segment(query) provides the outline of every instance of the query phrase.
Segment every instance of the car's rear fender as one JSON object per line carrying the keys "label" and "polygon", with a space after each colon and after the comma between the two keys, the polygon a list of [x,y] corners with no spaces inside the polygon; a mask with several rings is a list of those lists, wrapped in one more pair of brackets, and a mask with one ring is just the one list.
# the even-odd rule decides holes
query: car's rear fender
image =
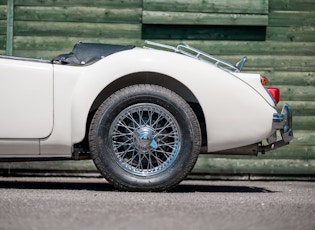
{"label": "car's rear fender", "polygon": [[244,73],[233,73],[233,75],[234,75],[242,81],[243,81],[251,87],[255,89],[266,101],[270,106],[274,107],[276,106],[274,101],[269,94],[262,84],[262,77],[260,74]]}
{"label": "car's rear fender", "polygon": [[[90,66],[78,67],[63,66],[62,68],[69,68],[78,75],[75,84],[71,93],[71,110],[70,114],[71,120],[71,145],[82,141],[86,132],[86,124],[88,116],[93,104],[95,105],[95,100],[109,85],[119,81],[123,77],[137,73],[158,73],[161,75],[170,77],[190,91],[192,95],[200,105],[205,116],[205,121],[207,129],[207,139],[208,151],[218,151],[224,149],[242,146],[258,142],[271,135],[273,114],[275,111],[255,89],[231,74],[218,68],[213,65],[206,63],[181,55],[169,52],[152,50],[141,49],[135,49],[116,53],[105,58]],[[155,75],[148,75],[149,78]]]}

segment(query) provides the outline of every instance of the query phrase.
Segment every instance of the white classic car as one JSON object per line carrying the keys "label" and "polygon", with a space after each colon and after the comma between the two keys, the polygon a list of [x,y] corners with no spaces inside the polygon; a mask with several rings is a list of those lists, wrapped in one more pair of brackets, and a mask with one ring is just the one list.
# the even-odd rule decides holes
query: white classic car
{"label": "white classic car", "polygon": [[100,173],[113,185],[119,189],[131,191],[159,191],[168,190],[182,181],[193,168],[199,153],[232,154],[256,155],[288,144],[294,138],[291,128],[292,118],[290,106],[285,104],[281,113],[277,113],[276,106],[280,99],[279,89],[264,86],[268,78],[257,74],[240,73],[247,57],[234,65],[185,44],[180,44],[176,47],[148,41],[143,48],[129,46],[83,43],[76,44],[72,52],[55,57],[52,61],[17,57],[0,56],[0,161],[8,161],[82,159],[92,158]]}

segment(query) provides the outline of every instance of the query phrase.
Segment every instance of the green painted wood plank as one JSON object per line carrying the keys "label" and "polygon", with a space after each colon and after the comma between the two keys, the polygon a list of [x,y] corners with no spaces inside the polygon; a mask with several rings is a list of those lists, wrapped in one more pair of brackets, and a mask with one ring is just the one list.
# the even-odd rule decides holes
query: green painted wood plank
{"label": "green painted wood plank", "polygon": [[6,20],[0,20],[0,35],[6,35],[6,27],[7,23]]}
{"label": "green painted wood plank", "polygon": [[[315,116],[310,116],[311,115],[307,116],[294,116],[293,120],[294,124],[294,128],[300,130],[314,130],[315,132]],[[315,98],[314,99],[315,101]]]}
{"label": "green painted wood plank", "polygon": [[278,86],[281,92],[281,100],[292,101],[315,101],[315,87],[311,86],[302,87],[300,86]]}
{"label": "green painted wood plank", "polygon": [[280,41],[287,42],[285,41],[300,42],[314,42],[315,40],[315,30],[314,26],[302,26],[300,27],[267,27],[267,32],[266,39],[272,41]]}
{"label": "green painted wood plank", "polygon": [[270,56],[266,55],[260,56],[249,55],[248,58],[248,62],[246,66],[251,67],[255,67],[256,69],[263,68],[269,68],[273,70],[297,71],[314,72],[315,70],[315,61],[314,57],[310,56],[297,56],[299,57],[293,56]]}
{"label": "green painted wood plank", "polygon": [[277,27],[282,27],[303,26],[314,26],[315,24],[315,10],[314,8],[314,12],[310,12],[292,11],[276,11],[269,13],[269,22],[268,26]]}
{"label": "green painted wood plank", "polygon": [[33,21],[35,22],[27,21],[17,21],[14,23],[15,29],[15,35],[19,35],[28,36],[32,35],[43,36],[75,36],[79,38],[84,37],[90,37],[95,36],[100,38],[104,37],[109,38],[141,38],[141,25],[135,24],[125,24],[103,23],[77,23],[61,22],[57,23],[53,22],[49,22]]}
{"label": "green painted wood plank", "polygon": [[143,0],[143,6],[144,10],[155,11],[164,11],[187,12],[193,12],[216,13],[235,13],[264,14],[268,14],[268,0],[245,0],[241,1],[231,0],[192,0],[194,1],[188,0],[169,1],[161,0]]}
{"label": "green painted wood plank", "polygon": [[4,35],[0,35],[0,50],[3,49],[5,49],[6,40],[6,36]]}
{"label": "green painted wood plank", "polygon": [[92,160],[82,160],[80,161],[60,161],[38,162],[16,162],[12,163],[0,162],[0,169],[9,169],[18,170],[16,169],[25,170],[29,170],[40,171],[44,170],[49,171],[54,171],[57,173],[64,173],[73,171],[80,172],[90,172],[94,173],[98,172]]}
{"label": "green painted wood plank", "polygon": [[5,20],[7,17],[7,6],[5,5],[1,6],[0,4],[0,20]]}
{"label": "green painted wood plank", "polygon": [[[256,160],[265,159],[279,159],[302,160],[306,160],[315,159],[315,154],[314,156],[315,150],[315,146],[313,145],[303,145],[291,142],[290,144],[284,147],[268,152],[265,154],[260,154],[258,155]],[[249,157],[246,158],[250,159]],[[237,159],[237,157],[234,158]]]}
{"label": "green painted wood plank", "polygon": [[313,0],[273,0],[269,0],[269,7],[270,11],[279,10],[298,11],[315,11],[315,1]]}
{"label": "green painted wood plank", "polygon": [[278,160],[280,159],[272,160],[249,160],[227,159],[216,159],[212,158],[208,159],[204,154],[198,160],[192,172],[193,173],[209,174],[213,173],[218,174],[241,174],[245,173],[250,174],[286,175],[292,175],[296,174],[303,175],[315,174],[315,160],[310,161],[300,160]]}
{"label": "green painted wood plank", "polygon": [[210,41],[200,41],[202,45],[198,46],[201,49],[207,52],[211,52],[212,47],[216,53],[214,54],[219,54],[223,55],[227,54],[262,55],[273,55],[271,56],[278,55],[301,55],[305,56],[310,55],[310,56],[315,55],[315,42],[297,42],[291,43],[293,42],[265,41],[241,41],[239,42],[229,41],[223,42],[225,41],[214,42],[213,46]]}
{"label": "green painted wood plank", "polygon": [[[308,147],[312,147],[314,151],[310,152],[310,159],[315,159],[315,153],[314,149],[315,145],[315,127],[314,130],[295,130],[294,133],[294,138],[292,142],[292,146],[301,147],[299,148]],[[289,147],[285,147],[288,149],[289,149]],[[289,146],[291,146],[290,144]],[[278,151],[277,149],[276,151]]]}
{"label": "green painted wood plank", "polygon": [[[296,71],[315,72],[315,60],[313,56],[297,56],[267,55],[248,55],[248,60],[245,65],[244,70],[246,71],[250,71],[254,69],[264,71],[267,69],[271,71]],[[222,55],[221,58],[228,60],[233,63],[242,58],[242,55],[227,55],[229,56]]]}
{"label": "green painted wood plank", "polygon": [[92,0],[94,1],[88,0],[37,0],[15,0],[15,5],[22,6],[75,6],[73,5],[80,6],[88,6],[105,7],[126,8],[137,8],[142,7],[142,0],[121,0],[117,1],[111,0]]}
{"label": "green painted wood plank", "polygon": [[[280,103],[278,105],[279,109],[280,107],[281,109],[284,104],[285,103],[289,103],[291,106],[293,110],[293,115],[296,116],[315,116],[315,101],[280,101]],[[315,138],[314,140],[314,146],[315,144]],[[313,128],[315,131],[315,126]]]}
{"label": "green painted wood plank", "polygon": [[229,14],[207,13],[202,13],[180,12],[176,12],[154,11],[148,11],[144,10],[143,15],[142,22],[145,24],[156,24],[189,25],[237,25],[266,26],[268,23],[268,16],[266,15],[236,14]]}
{"label": "green painted wood plank", "polygon": [[216,25],[171,25],[163,24],[165,25],[151,24],[142,24],[142,38],[148,40],[164,39],[173,40],[214,40],[253,41],[264,41],[266,36],[266,31],[265,27],[261,26],[250,26]]}
{"label": "green painted wood plank", "polygon": [[38,21],[45,22],[43,21],[62,22],[87,22],[98,23],[102,22],[111,23],[137,23],[137,24],[141,22],[141,8],[133,9],[126,8],[122,9],[117,9],[97,7],[79,7],[73,6],[75,7],[15,7],[15,20],[28,21]]}
{"label": "green painted wood plank", "polygon": [[315,42],[293,42],[265,41],[210,41],[204,40],[200,41],[192,40],[177,40],[173,41],[169,40],[158,40],[158,42],[169,44],[175,46],[181,42],[184,42],[196,48],[215,55],[226,55],[230,54],[235,55],[239,54],[250,55],[250,54],[257,55],[289,55],[291,54],[295,56],[298,55],[308,56],[308,55],[312,56],[315,55]]}
{"label": "green painted wood plank", "polygon": [[267,76],[269,81],[269,85],[285,85],[306,86],[315,86],[315,72],[302,72],[303,70],[302,68],[299,72],[285,71],[272,71],[262,72],[260,73],[266,76]]}

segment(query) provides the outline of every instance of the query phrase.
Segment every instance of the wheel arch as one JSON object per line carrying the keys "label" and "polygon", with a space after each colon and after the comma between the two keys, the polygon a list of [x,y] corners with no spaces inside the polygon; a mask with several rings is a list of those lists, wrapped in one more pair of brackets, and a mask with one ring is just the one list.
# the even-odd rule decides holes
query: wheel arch
{"label": "wheel arch", "polygon": [[132,73],[119,78],[114,81],[104,88],[98,95],[94,101],[91,107],[90,112],[98,108],[101,103],[108,97],[116,91],[128,86],[138,84],[152,84],[161,86],[166,88],[176,93],[182,97],[185,101],[192,103],[198,103],[197,99],[189,89],[188,87],[187,87],[179,81],[169,76],[160,73],[152,72],[138,72],[136,73]]}
{"label": "wheel arch", "polygon": [[154,72],[136,72],[121,77],[112,82],[108,85],[98,94],[90,108],[88,118],[86,125],[86,134],[84,140],[79,144],[85,143],[86,147],[88,147],[88,143],[87,140],[89,127],[92,119],[96,111],[103,101],[107,99],[111,95],[115,92],[121,89],[131,85],[142,84],[151,84],[161,86],[170,90],[174,92],[183,98],[190,105],[197,117],[199,122],[202,134],[202,145],[203,147],[207,145],[207,137],[205,120],[204,113],[200,104],[198,100],[189,88],[179,81],[169,76],[160,73]]}

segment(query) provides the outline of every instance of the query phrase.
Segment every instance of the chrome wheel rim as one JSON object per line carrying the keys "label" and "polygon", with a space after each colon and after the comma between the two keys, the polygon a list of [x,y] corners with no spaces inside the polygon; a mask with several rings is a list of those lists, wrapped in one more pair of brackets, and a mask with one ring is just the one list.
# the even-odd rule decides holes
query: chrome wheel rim
{"label": "chrome wheel rim", "polygon": [[128,107],[121,112],[119,114],[113,122],[110,129],[110,134],[112,135],[111,142],[112,148],[117,159],[118,165],[126,171],[133,174],[141,176],[151,176],[162,172],[169,168],[176,159],[181,147],[181,135],[179,126],[174,116],[164,108],[158,105],[150,103],[140,103]]}

